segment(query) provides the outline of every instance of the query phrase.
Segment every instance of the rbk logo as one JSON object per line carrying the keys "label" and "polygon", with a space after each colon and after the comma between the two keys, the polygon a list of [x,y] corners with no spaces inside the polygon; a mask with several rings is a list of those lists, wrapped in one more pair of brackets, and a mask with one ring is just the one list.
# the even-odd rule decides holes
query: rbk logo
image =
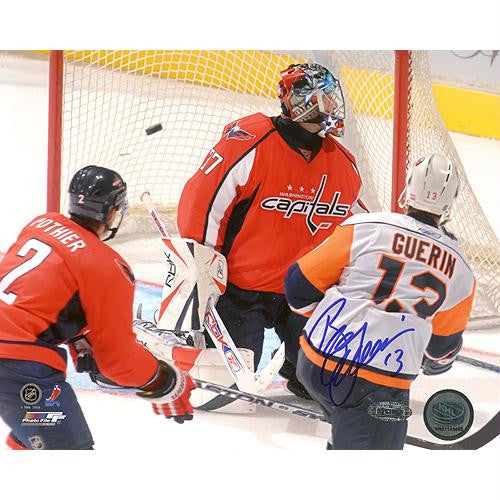
{"label": "rbk logo", "polygon": [[240,128],[237,122],[231,125],[226,131],[224,135],[226,139],[246,140],[250,140],[255,138],[256,136]]}
{"label": "rbk logo", "polygon": [[351,205],[338,203],[342,192],[336,191],[330,203],[320,201],[323,194],[328,176],[324,173],[319,186],[312,201],[308,201],[301,199],[293,201],[289,198],[285,197],[272,197],[264,199],[261,203],[261,208],[271,211],[276,210],[285,213],[284,217],[288,219],[294,214],[305,214],[307,227],[314,236],[318,230],[328,229],[332,226],[332,222],[321,222],[317,224],[313,219],[315,215],[334,217],[346,217]]}

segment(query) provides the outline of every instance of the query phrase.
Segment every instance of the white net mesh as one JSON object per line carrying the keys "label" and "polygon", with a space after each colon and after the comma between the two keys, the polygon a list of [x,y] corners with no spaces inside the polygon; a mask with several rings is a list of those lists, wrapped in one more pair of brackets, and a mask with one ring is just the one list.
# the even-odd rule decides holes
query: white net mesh
{"label": "white net mesh", "polygon": [[[280,113],[279,104],[275,96],[280,71],[290,63],[313,59],[328,67],[340,78],[346,100],[346,144],[355,153],[364,177],[365,199],[372,210],[391,210],[391,188],[394,84],[394,53],[390,51],[320,51],[314,52],[214,51],[67,51],[65,56],[63,110],[63,131],[62,188],[66,187],[72,174],[84,165],[95,164],[118,170],[128,184],[131,215],[115,244],[129,261],[140,278],[158,282],[162,278],[161,250],[145,211],[140,205],[140,194],[147,189],[166,215],[169,228],[175,231],[175,209],[184,183],[200,165],[207,152],[218,141],[224,125],[233,119],[257,112],[271,116]],[[474,314],[480,316],[497,315],[500,308],[500,258],[499,243],[472,191],[457,153],[435,106],[425,52],[412,52],[410,83],[409,162],[433,151],[446,154],[459,168],[462,186],[449,227],[458,237],[473,267],[479,284]],[[145,134],[147,127],[162,123],[162,130],[150,135]],[[67,199],[63,192],[61,206],[66,207]]]}

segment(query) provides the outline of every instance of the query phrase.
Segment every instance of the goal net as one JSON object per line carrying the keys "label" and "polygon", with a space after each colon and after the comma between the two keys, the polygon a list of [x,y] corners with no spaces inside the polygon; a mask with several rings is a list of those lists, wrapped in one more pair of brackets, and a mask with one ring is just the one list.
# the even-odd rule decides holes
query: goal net
{"label": "goal net", "polygon": [[[139,279],[161,283],[163,276],[162,253],[152,225],[140,201],[140,195],[147,190],[159,206],[170,230],[175,231],[176,207],[184,184],[200,165],[206,154],[219,139],[224,125],[237,118],[258,112],[273,116],[280,113],[276,92],[280,71],[292,63],[315,60],[326,66],[340,79],[346,101],[346,136],[344,142],[355,155],[363,176],[366,202],[371,210],[390,210],[397,196],[392,187],[395,84],[395,51],[200,51],[130,51],[65,51],[59,62],[59,78],[55,67],[51,68],[51,90],[55,96],[61,83],[62,110],[58,116],[57,105],[52,115],[51,139],[56,151],[49,162],[49,170],[55,172],[52,182],[60,182],[61,190],[48,204],[65,212],[67,201],[65,190],[73,173],[86,164],[96,164],[117,170],[126,181],[129,189],[130,217],[113,243],[130,263]],[[408,108],[395,127],[404,134],[405,146],[404,156],[395,167],[403,177],[406,165],[424,155],[436,152],[447,156],[457,165],[461,179],[461,189],[448,226],[457,236],[474,270],[478,283],[474,312],[477,317],[498,317],[500,309],[500,245],[469,184],[461,161],[437,110],[433,96],[426,52],[411,51],[406,88],[398,88],[407,96]],[[161,123],[161,130],[148,135],[145,129]],[[60,174],[57,164],[60,139]]]}

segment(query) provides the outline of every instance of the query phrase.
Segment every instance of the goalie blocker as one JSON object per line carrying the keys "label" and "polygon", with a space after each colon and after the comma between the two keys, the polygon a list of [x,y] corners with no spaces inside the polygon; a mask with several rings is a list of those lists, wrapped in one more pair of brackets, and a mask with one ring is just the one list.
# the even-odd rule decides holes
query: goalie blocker
{"label": "goalie blocker", "polygon": [[179,332],[202,332],[205,314],[209,299],[215,305],[220,295],[225,292],[227,280],[227,266],[225,257],[220,253],[193,240],[180,238],[164,238],[163,239],[166,246],[165,255],[167,266],[167,271],[163,288],[161,303],[156,320],[158,329]]}

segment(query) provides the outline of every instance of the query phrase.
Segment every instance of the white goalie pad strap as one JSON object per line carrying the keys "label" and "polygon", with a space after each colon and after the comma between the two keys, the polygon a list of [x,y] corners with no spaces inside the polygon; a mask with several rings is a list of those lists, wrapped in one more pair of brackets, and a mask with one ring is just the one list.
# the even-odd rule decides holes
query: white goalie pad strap
{"label": "white goalie pad strap", "polygon": [[164,250],[167,266],[167,273],[162,292],[162,298],[157,320],[157,327],[164,330],[185,331],[202,331],[204,318],[209,298],[215,304],[221,294],[225,291],[227,280],[227,266],[225,257],[220,253],[193,240],[180,238],[164,238]]}
{"label": "white goalie pad strap", "polygon": [[[227,387],[235,387],[235,383],[230,373],[220,355],[214,347],[202,350],[189,372],[193,378],[203,380]],[[256,405],[245,401],[233,400],[206,390],[198,389],[191,392],[190,401],[193,407],[202,410],[223,413],[234,413],[238,414],[247,413],[252,413],[256,411]],[[242,357],[249,369],[253,371],[253,351],[241,347],[239,350]],[[178,356],[180,349],[175,351],[174,357]]]}

